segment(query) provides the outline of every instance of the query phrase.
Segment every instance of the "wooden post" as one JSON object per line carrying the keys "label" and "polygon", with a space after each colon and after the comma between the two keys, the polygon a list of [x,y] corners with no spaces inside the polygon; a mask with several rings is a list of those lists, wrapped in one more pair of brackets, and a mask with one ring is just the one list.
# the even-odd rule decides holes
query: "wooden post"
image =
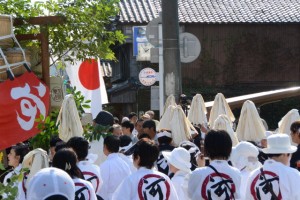
{"label": "wooden post", "polygon": [[48,29],[47,25],[44,25],[40,27],[41,37],[40,36],[41,41],[41,45],[42,63],[42,78],[46,85],[50,87],[50,71],[49,66],[50,68],[49,51],[49,38]]}

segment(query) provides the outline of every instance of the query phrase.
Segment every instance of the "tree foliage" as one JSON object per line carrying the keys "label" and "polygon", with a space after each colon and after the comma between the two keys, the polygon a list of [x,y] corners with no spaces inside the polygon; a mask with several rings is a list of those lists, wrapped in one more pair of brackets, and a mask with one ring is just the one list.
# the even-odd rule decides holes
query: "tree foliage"
{"label": "tree foliage", "polygon": [[[118,14],[119,10],[118,5],[119,0],[59,0],[37,1],[31,4],[31,0],[0,0],[0,13],[13,15],[14,17],[26,19],[30,17],[45,16],[62,16],[65,20],[64,24],[54,25],[47,25],[49,32],[50,54],[60,60],[63,56],[65,60],[73,60],[75,57],[81,60],[92,57],[108,59],[110,60],[115,59],[115,57],[111,47],[122,43],[125,41],[125,37],[120,30],[116,30],[115,25],[118,19]],[[36,33],[40,32],[40,27],[26,24],[26,26],[16,27],[15,33]],[[71,50],[71,54],[66,53]]]}

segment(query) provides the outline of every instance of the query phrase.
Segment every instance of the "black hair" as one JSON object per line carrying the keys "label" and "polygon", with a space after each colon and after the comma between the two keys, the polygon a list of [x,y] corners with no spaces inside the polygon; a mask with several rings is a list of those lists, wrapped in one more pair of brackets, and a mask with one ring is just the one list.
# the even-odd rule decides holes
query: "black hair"
{"label": "black hair", "polygon": [[51,196],[44,199],[45,200],[68,200],[68,198],[62,195],[51,195]]}
{"label": "black hair", "polygon": [[135,116],[137,117],[137,114],[135,112],[131,112],[128,116],[129,119],[133,119],[131,118]]}
{"label": "black hair", "polygon": [[300,120],[298,121],[296,121],[292,123],[290,127],[290,131],[293,133],[296,133],[300,128]]}
{"label": "black hair", "polygon": [[143,133],[139,135],[138,138],[139,140],[144,138],[151,139],[149,135],[145,133]]}
{"label": "black hair", "polygon": [[77,165],[77,158],[76,154],[72,149],[68,148],[64,148],[55,153],[54,158],[53,156],[52,166],[63,170],[69,174],[72,179],[75,178],[79,178],[84,179],[82,172],[80,170]]}
{"label": "black hair", "polygon": [[76,153],[79,161],[83,160],[87,157],[88,153],[89,146],[89,142],[85,139],[81,137],[71,137],[67,143],[67,146],[72,148]]}
{"label": "black hair", "polygon": [[118,117],[114,117],[114,124],[119,124],[119,120]]}
{"label": "black hair", "polygon": [[204,153],[211,159],[222,159],[226,160],[229,158],[232,148],[232,141],[228,133],[224,130],[215,130],[211,129],[207,134],[204,140]]}
{"label": "black hair", "polygon": [[127,135],[122,135],[119,137],[120,141],[120,147],[128,146],[132,141],[131,137]]}
{"label": "black hair", "polygon": [[167,136],[161,136],[163,137],[158,137],[157,139],[159,144],[170,144],[172,142],[172,138],[171,138]]}
{"label": "black hair", "polygon": [[104,141],[104,145],[105,145],[107,150],[111,153],[117,153],[119,150],[120,145],[120,141],[119,137],[118,137],[114,135],[110,135],[106,137],[105,137]]}
{"label": "black hair", "polygon": [[15,153],[15,155],[20,157],[19,162],[20,163],[22,163],[24,158],[27,153],[29,153],[30,150],[28,145],[23,143],[19,143],[11,147],[11,149],[14,149]]}
{"label": "black hair", "polygon": [[129,121],[123,121],[125,122],[121,123],[121,126],[126,128],[130,128],[130,132],[132,132],[134,128],[134,124]]}
{"label": "black hair", "polygon": [[61,142],[62,141],[59,137],[55,136],[51,138],[50,143],[50,147],[55,147],[57,142]]}
{"label": "black hair", "polygon": [[154,142],[149,139],[144,138],[137,142],[136,147],[133,154],[133,160],[138,159],[138,155],[140,159],[140,160],[138,164],[141,167],[145,167],[149,169],[151,169],[154,165],[155,161],[158,159],[159,151],[158,147],[156,146]]}
{"label": "black hair", "polygon": [[59,141],[61,142],[57,142],[55,148],[55,152],[58,152],[60,149],[67,148],[67,143],[63,142],[65,141]]}
{"label": "black hair", "polygon": [[156,125],[154,121],[152,120],[145,120],[143,124],[143,128],[149,128],[149,129],[153,128],[155,133],[156,131]]}

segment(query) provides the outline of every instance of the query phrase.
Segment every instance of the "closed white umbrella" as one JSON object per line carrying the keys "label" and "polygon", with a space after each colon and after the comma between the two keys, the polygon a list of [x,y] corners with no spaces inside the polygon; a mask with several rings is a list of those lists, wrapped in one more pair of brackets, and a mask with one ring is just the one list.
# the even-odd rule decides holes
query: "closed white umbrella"
{"label": "closed white umbrella", "polygon": [[58,130],[59,132],[59,138],[66,142],[71,138],[77,136],[82,138],[83,130],[81,122],[73,95],[71,94],[67,94],[64,99],[58,116],[56,124],[59,124]]}
{"label": "closed white umbrella", "polygon": [[176,98],[172,95],[169,95],[166,100],[165,103],[164,107],[164,111],[163,114],[164,114],[170,105],[175,106],[177,106],[175,99]]}
{"label": "closed white umbrella", "polygon": [[263,139],[265,139],[265,133],[266,131],[261,119],[256,108],[254,103],[252,101],[248,100],[243,104],[238,124],[236,131],[237,135],[239,141],[250,141],[259,142]]}
{"label": "closed white umbrella", "polygon": [[224,96],[222,93],[218,93],[215,98],[214,101],[213,105],[210,112],[209,121],[209,125],[212,126],[213,126],[214,121],[216,120],[219,115],[224,114],[230,119],[231,125],[232,127],[232,123],[235,119],[235,118]]}
{"label": "closed white umbrella", "polygon": [[175,111],[176,106],[172,105],[169,105],[167,109],[166,109],[159,122],[157,129],[158,130],[164,129],[171,130],[171,126],[170,122],[173,117],[174,109]]}
{"label": "closed white umbrella", "polygon": [[207,110],[205,106],[203,98],[201,94],[197,94],[193,97],[190,109],[188,113],[188,118],[191,123],[195,125],[198,124],[202,125],[203,124],[207,124],[207,118],[206,113],[207,115]]}
{"label": "closed white umbrella", "polygon": [[277,132],[280,133],[285,133],[289,135],[290,133],[290,127],[293,122],[300,120],[300,118],[299,111],[297,109],[293,109],[291,110],[283,117],[282,118],[278,123],[278,127],[279,127]]}
{"label": "closed white umbrella", "polygon": [[226,115],[222,114],[223,115],[219,115],[217,119],[215,120],[213,125],[213,129],[224,130],[230,135],[232,142],[232,146],[236,146],[239,142],[237,138],[236,134],[232,128],[230,124],[230,121]]}
{"label": "closed white umbrella", "polygon": [[173,116],[170,122],[172,134],[173,143],[177,146],[179,146],[180,143],[191,139],[191,130],[196,131],[186,116],[184,112],[181,107],[182,106],[176,106],[174,110]]}
{"label": "closed white umbrella", "polygon": [[162,117],[158,126],[158,130],[165,129],[171,130],[172,134],[173,143],[177,146],[183,141],[190,140],[191,138],[191,131],[197,132],[191,123],[185,115],[183,110],[181,106],[174,106],[170,105]]}

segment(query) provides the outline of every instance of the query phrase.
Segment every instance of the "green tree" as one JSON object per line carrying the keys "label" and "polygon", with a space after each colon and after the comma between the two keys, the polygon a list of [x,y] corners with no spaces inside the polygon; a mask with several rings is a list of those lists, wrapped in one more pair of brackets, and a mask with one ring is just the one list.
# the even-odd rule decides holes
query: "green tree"
{"label": "green tree", "polygon": [[[118,5],[119,0],[49,0],[44,2],[38,1],[33,4],[30,0],[0,0],[0,13],[13,15],[14,17],[26,19],[30,17],[45,16],[62,16],[65,20],[64,24],[54,25],[48,25],[47,27],[49,31],[50,54],[58,59],[54,61],[59,61],[63,57],[67,60],[72,60],[76,58],[81,60],[87,58],[92,57],[108,59],[115,59],[115,57],[111,47],[122,43],[125,41],[125,37],[120,30],[116,30],[115,23],[116,23],[119,10]],[[24,26],[16,27],[15,33],[37,33],[40,31],[39,27],[27,24]],[[70,55],[66,53],[71,50],[72,53],[76,52],[76,55]],[[31,45],[34,43],[30,42],[25,45]]]}

